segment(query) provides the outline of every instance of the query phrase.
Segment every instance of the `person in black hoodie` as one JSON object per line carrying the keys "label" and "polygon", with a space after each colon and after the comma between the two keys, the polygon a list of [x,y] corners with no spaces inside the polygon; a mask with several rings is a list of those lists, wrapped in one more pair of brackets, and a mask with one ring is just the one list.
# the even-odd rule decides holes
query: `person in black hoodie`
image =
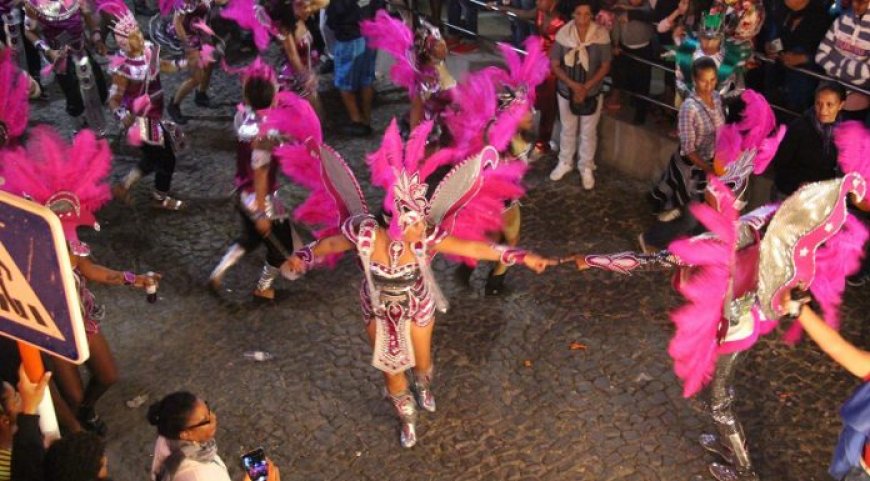
{"label": "person in black hoodie", "polygon": [[835,178],[840,175],[837,162],[838,152],[834,142],[833,133],[840,120],[840,114],[845,98],[845,90],[841,85],[830,82],[824,82],[816,89],[814,107],[790,124],[773,160],[774,176],[774,199],[780,200],[792,194],[803,184]]}
{"label": "person in black hoodie", "polygon": [[15,421],[17,425],[17,431],[13,437],[11,471],[13,481],[41,481],[45,479],[43,464],[45,453],[42,434],[39,427],[39,416],[36,412],[42,399],[51,376],[51,372],[46,372],[39,381],[35,383],[30,380],[22,365],[19,370],[18,392],[19,396],[14,405],[9,411],[15,411]]}

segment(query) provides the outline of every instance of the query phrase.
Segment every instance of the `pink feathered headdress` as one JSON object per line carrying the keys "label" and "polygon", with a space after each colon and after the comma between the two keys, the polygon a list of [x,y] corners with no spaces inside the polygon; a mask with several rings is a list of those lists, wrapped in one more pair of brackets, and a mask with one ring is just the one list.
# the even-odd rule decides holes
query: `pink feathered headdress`
{"label": "pink feathered headdress", "polygon": [[246,83],[249,79],[256,78],[264,79],[272,83],[277,85],[277,76],[275,70],[258,56],[255,60],[248,65],[243,67],[232,67],[222,59],[222,69],[231,75],[241,75],[242,84]]}
{"label": "pink feathered headdress", "polygon": [[[534,106],[536,89],[549,76],[550,64],[539,37],[532,36],[525,41],[526,55],[522,58],[512,46],[502,43],[498,44],[506,65],[506,69],[490,67],[469,75],[454,91],[454,110],[445,112],[444,119],[458,149],[468,154],[480,149],[486,144],[492,145],[499,151],[505,151],[524,117],[530,113]],[[485,133],[485,140],[480,133]]]}
{"label": "pink feathered headdress", "polygon": [[80,131],[69,146],[54,130],[46,126],[38,126],[33,129],[28,141],[26,150],[18,148],[3,155],[3,175],[6,181],[2,188],[10,193],[31,199],[52,209],[60,217],[68,242],[77,241],[76,227],[86,225],[98,228],[94,213],[111,198],[110,188],[105,180],[110,171],[111,153],[107,141],[97,138],[91,130]]}
{"label": "pink feathered headdress", "polygon": [[27,127],[29,109],[28,100],[28,94],[30,86],[30,80],[26,74],[19,70],[12,57],[12,49],[5,49],[0,52],[0,106],[0,125],[0,148],[21,136]]}
{"label": "pink feathered headdress", "polygon": [[415,96],[420,78],[432,75],[431,68],[418,65],[413,32],[402,20],[393,18],[386,10],[380,9],[373,19],[360,22],[360,28],[362,35],[366,38],[368,47],[385,51],[393,57],[395,61],[390,70],[390,76],[393,83],[406,89]]}
{"label": "pink feathered headdress", "polygon": [[[809,290],[820,305],[826,323],[835,328],[839,328],[839,311],[845,286],[845,278],[859,270],[864,253],[864,245],[870,236],[867,226],[849,212],[840,230],[815,251],[815,270]],[[857,174],[860,178],[852,182],[857,185],[862,183],[864,191],[870,175],[870,132],[859,122],[850,121],[842,124],[835,130],[834,139],[838,149],[838,162],[842,171],[849,177]],[[801,339],[802,329],[799,323],[795,322],[785,334],[785,341],[794,343]]]}
{"label": "pink feathered headdress", "polygon": [[[433,126],[431,121],[423,122],[413,130],[406,145],[402,142],[395,119],[386,130],[380,149],[367,157],[372,183],[386,190],[383,206],[385,212],[392,215],[389,231],[392,238],[399,239],[402,233],[401,218],[403,213],[416,212],[418,217],[430,219],[429,204],[426,195],[428,177],[440,166],[452,164],[462,165],[456,162],[462,159],[455,149],[442,149],[432,156],[425,157],[426,140]],[[476,240],[483,240],[488,232],[498,231],[501,227],[504,201],[520,198],[525,193],[520,183],[526,167],[521,162],[499,163],[496,157],[495,163],[486,165],[479,178],[475,180],[478,184],[465,199],[452,199],[451,203],[456,203],[450,215],[450,224],[446,229],[458,237]],[[438,196],[438,188],[433,198]]]}
{"label": "pink feathered headdress", "polygon": [[220,14],[223,18],[235,21],[241,28],[252,32],[254,38],[254,42],[260,52],[265,51],[268,47],[272,32],[272,21],[265,9],[261,6],[256,4],[253,0],[230,0],[227,6],[223,8]]}
{"label": "pink feathered headdress", "polygon": [[757,153],[753,162],[753,173],[759,175],[764,172],[772,159],[786,131],[786,126],[781,126],[775,133],[776,123],[774,112],[764,97],[753,90],[747,89],[741,95],[741,99],[744,103],[744,108],[739,121],[732,124],[726,124],[717,133],[716,156],[726,168],[737,160],[742,152],[752,149],[756,149]]}

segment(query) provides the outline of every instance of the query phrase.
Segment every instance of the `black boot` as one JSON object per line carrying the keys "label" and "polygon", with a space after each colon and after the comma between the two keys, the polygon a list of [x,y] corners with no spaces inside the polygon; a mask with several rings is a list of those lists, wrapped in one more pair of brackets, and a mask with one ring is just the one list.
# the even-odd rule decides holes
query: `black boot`
{"label": "black boot", "polygon": [[107,434],[108,428],[106,424],[95,411],[93,407],[87,406],[81,406],[79,409],[76,417],[84,429],[103,437]]}
{"label": "black boot", "polygon": [[176,124],[183,125],[187,124],[187,118],[181,113],[180,105],[173,102],[170,102],[167,107],[167,112],[170,117]]}
{"label": "black boot", "polygon": [[506,274],[506,272],[499,275],[495,275],[491,273],[488,278],[485,287],[485,296],[498,296],[504,293],[505,289],[504,285],[504,281]]}
{"label": "black boot", "polygon": [[210,99],[206,92],[204,92],[197,90],[195,93],[194,102],[197,106],[205,108],[210,108],[211,106]]}

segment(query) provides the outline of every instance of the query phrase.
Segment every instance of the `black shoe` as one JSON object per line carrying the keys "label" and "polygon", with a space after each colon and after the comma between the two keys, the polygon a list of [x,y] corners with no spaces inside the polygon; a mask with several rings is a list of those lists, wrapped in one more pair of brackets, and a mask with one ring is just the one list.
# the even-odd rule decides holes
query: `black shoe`
{"label": "black shoe", "polygon": [[486,296],[498,296],[504,293],[505,289],[504,284],[504,280],[506,276],[506,272],[500,275],[496,275],[490,274],[487,280],[484,291]]}
{"label": "black shoe", "polygon": [[93,407],[80,407],[78,413],[77,418],[83,428],[88,431],[92,432],[104,438],[108,431],[108,426],[95,411]]}
{"label": "black shoe", "polygon": [[198,90],[195,93],[194,102],[197,106],[205,108],[210,108],[211,106],[210,99],[206,92],[202,92]]}
{"label": "black shoe", "polygon": [[167,107],[167,112],[174,122],[180,125],[185,125],[188,121],[186,117],[182,113],[179,105],[174,103],[175,102],[170,102]]}
{"label": "black shoe", "polygon": [[357,122],[352,122],[352,123],[341,128],[341,133],[348,136],[359,137],[363,137],[368,136],[372,134],[372,130],[370,126]]}

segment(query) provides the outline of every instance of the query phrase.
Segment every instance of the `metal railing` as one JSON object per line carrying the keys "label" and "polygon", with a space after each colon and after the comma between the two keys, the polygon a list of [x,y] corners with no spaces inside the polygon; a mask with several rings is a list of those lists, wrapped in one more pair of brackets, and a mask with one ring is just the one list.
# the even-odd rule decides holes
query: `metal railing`
{"label": "metal railing", "polygon": [[[833,77],[808,69],[780,64],[787,69],[824,81],[838,83],[848,90],[870,96],[870,91]],[[514,21],[519,21],[534,25],[533,21],[519,16],[513,12],[500,9],[493,9],[485,2],[478,0],[463,0],[467,3],[478,6],[483,10],[497,13]],[[439,21],[438,23],[452,30],[485,42],[489,44],[495,44],[499,41],[469,30],[461,26],[452,24],[447,21]],[[622,51],[621,55],[654,68],[673,74],[675,73],[675,69],[658,62]],[[620,89],[631,96],[673,111],[678,110],[675,106],[641,93],[625,89]],[[416,8],[416,0],[409,0],[410,5],[390,2],[389,5],[408,10],[414,16],[421,16],[431,21],[430,17]],[[800,113],[779,105],[771,103],[773,109],[789,115],[797,117]],[[754,54],[752,58],[760,62],[770,64],[777,64],[776,60],[760,55]],[[525,50],[512,46],[515,51],[525,55]]]}

